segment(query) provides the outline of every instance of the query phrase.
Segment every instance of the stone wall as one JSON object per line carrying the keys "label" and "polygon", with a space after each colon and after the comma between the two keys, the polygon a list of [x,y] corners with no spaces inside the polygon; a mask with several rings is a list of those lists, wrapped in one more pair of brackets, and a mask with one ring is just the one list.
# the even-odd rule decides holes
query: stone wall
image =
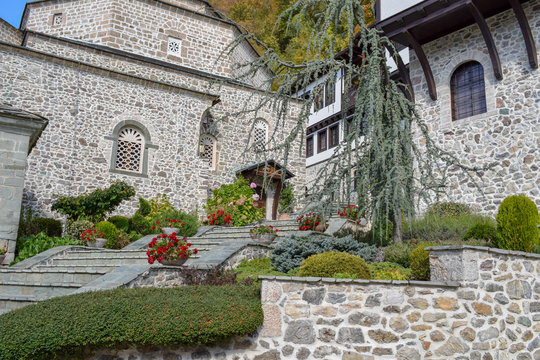
{"label": "stone wall", "polygon": [[[232,59],[227,56],[218,59],[221,53],[238,34],[238,30],[231,24],[214,16],[207,15],[202,2],[188,2],[187,7],[184,1],[171,4],[149,0],[130,1],[126,0],[81,0],[77,1],[63,0],[28,5],[29,10],[24,22],[24,29],[36,31],[56,36],[86,41],[177,64],[223,76],[230,76],[232,68]],[[181,41],[180,53],[178,56],[169,54],[167,50],[169,36]],[[243,61],[256,56],[254,50],[242,52]],[[54,14],[62,14],[62,24],[53,25]]]}
{"label": "stone wall", "polygon": [[16,45],[21,45],[23,37],[22,31],[18,30],[2,19],[0,17],[0,41],[5,42]]}
{"label": "stone wall", "polygon": [[[416,55],[411,51],[410,68],[419,114],[429,125],[432,137],[437,140],[441,147],[455,154],[465,164],[471,166],[495,165],[492,169],[486,171],[478,182],[486,196],[482,196],[465,176],[458,172],[452,172],[448,179],[450,186],[448,200],[472,204],[485,213],[494,214],[505,197],[513,194],[522,193],[530,197],[540,206],[540,174],[538,166],[540,159],[540,125],[538,114],[540,110],[540,70],[530,68],[522,33],[512,9],[487,19],[500,55],[504,79],[500,81],[496,80],[486,45],[477,25],[473,25],[426,44],[423,47],[433,72],[438,93],[438,101],[432,101],[428,94],[426,80]],[[452,122],[450,84],[451,75],[458,66],[470,60],[478,61],[484,67],[487,113]],[[540,48],[540,0],[531,0],[523,4],[537,47]]]}
{"label": "stone wall", "polygon": [[[422,282],[416,281],[391,281],[345,280],[309,278],[264,277],[261,296],[265,318],[263,326],[257,333],[218,346],[195,349],[155,349],[151,351],[124,350],[117,352],[101,352],[93,359],[109,359],[112,354],[120,359],[138,360],[151,356],[155,359],[242,359],[265,360],[290,359],[333,359],[356,360],[393,359],[403,360],[440,359],[484,360],[489,359],[538,359],[540,355],[540,287],[536,280],[540,274],[540,255],[470,247],[442,247],[432,249],[431,261],[434,277],[441,281]],[[462,265],[466,271],[454,273],[450,270]],[[448,278],[458,281],[448,283]]]}
{"label": "stone wall", "polygon": [[[28,43],[39,51],[12,48],[6,45],[0,47],[1,98],[14,105],[48,117],[52,121],[30,156],[25,197],[25,202],[46,216],[51,216],[50,205],[54,195],[76,195],[107,185],[114,180],[123,180],[135,186],[139,196],[149,198],[166,192],[178,208],[201,211],[211,185],[232,182],[235,168],[255,159],[244,152],[250,127],[248,119],[227,117],[227,115],[242,107],[247,101],[257,102],[257,95],[252,88],[225,83],[220,92],[221,103],[212,108],[216,118],[225,117],[218,125],[216,169],[212,169],[197,155],[199,128],[203,113],[212,106],[212,102],[217,98],[213,89],[208,90],[209,79],[176,69],[127,58],[114,54],[56,40],[45,41],[43,37],[29,35]],[[135,121],[146,127],[156,148],[148,148],[148,172],[146,177],[133,176],[111,172],[112,131],[121,121]],[[293,189],[297,195],[303,190],[305,169],[298,144],[293,148],[289,168],[296,176],[292,179]],[[273,132],[274,116],[271,111],[263,109],[260,114],[270,125],[269,133]],[[138,203],[134,199],[119,212],[130,215]],[[286,136],[288,129],[282,129],[271,141],[278,141]]]}

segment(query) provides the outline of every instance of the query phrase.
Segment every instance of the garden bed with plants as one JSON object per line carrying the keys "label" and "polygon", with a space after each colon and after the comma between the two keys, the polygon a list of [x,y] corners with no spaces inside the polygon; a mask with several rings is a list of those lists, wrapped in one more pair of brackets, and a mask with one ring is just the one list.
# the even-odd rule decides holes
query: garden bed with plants
{"label": "garden bed with plants", "polygon": [[252,333],[262,324],[263,316],[258,286],[188,286],[179,288],[159,289],[150,288],[122,289],[100,292],[93,292],[51,299],[0,316],[0,359],[7,360],[71,359],[84,358],[97,349],[122,349],[131,346],[142,347],[165,346],[194,346],[215,344],[236,336],[242,336]]}

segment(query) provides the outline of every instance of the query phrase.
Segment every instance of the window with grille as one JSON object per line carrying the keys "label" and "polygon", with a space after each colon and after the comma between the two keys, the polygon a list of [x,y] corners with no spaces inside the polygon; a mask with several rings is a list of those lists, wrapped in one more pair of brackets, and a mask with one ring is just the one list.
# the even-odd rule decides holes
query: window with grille
{"label": "window with grille", "polygon": [[454,121],[487,112],[484,77],[484,73],[482,65],[474,60],[461,65],[455,71],[452,76],[451,81],[452,107],[452,115]]}
{"label": "window with grille", "polygon": [[264,121],[258,120],[257,120],[254,126],[253,134],[254,144],[254,145],[257,150],[262,150],[266,147],[267,139],[267,125]]}
{"label": "window with grille", "polygon": [[167,54],[172,55],[178,56],[180,55],[181,47],[181,40],[173,37],[169,37],[168,39]]}
{"label": "window with grille", "polygon": [[329,128],[329,148],[331,148],[336,147],[339,143],[339,124],[337,124]]}
{"label": "window with grille", "polygon": [[318,152],[326,151],[327,149],[327,129],[321,130],[323,131],[318,132]]}
{"label": "window with grille", "polygon": [[210,135],[203,135],[200,139],[200,156],[203,160],[212,170],[215,166],[215,138]]}
{"label": "window with grille", "polygon": [[138,173],[142,173],[143,165],[144,137],[141,132],[134,128],[123,128],[118,135],[117,143],[115,167],[116,169]]}
{"label": "window with grille", "polygon": [[62,13],[58,13],[53,15],[52,24],[54,26],[61,26],[63,22],[63,15]]}
{"label": "window with grille", "polygon": [[314,155],[314,145],[313,136],[311,136],[306,139],[306,157],[310,157]]}

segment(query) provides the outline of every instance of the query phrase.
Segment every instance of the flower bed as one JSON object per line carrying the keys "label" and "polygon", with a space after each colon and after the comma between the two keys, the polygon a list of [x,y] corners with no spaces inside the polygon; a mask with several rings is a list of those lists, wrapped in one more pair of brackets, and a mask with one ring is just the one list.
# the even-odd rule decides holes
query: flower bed
{"label": "flower bed", "polygon": [[0,358],[4,360],[38,360],[56,358],[86,358],[94,350],[122,348],[126,346],[194,346],[214,344],[235,336],[242,336],[254,332],[262,323],[263,317],[258,286],[188,286],[179,288],[157,289],[153,288],[121,289],[99,292],[92,292],[51,299],[0,316]]}

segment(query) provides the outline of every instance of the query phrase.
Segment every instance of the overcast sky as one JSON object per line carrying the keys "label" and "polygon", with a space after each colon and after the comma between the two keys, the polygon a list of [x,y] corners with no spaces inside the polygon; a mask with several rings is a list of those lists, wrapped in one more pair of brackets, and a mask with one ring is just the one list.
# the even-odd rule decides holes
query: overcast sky
{"label": "overcast sky", "polygon": [[17,28],[19,28],[20,22],[24,8],[24,6],[27,0],[0,0],[0,17],[5,20],[12,25]]}

